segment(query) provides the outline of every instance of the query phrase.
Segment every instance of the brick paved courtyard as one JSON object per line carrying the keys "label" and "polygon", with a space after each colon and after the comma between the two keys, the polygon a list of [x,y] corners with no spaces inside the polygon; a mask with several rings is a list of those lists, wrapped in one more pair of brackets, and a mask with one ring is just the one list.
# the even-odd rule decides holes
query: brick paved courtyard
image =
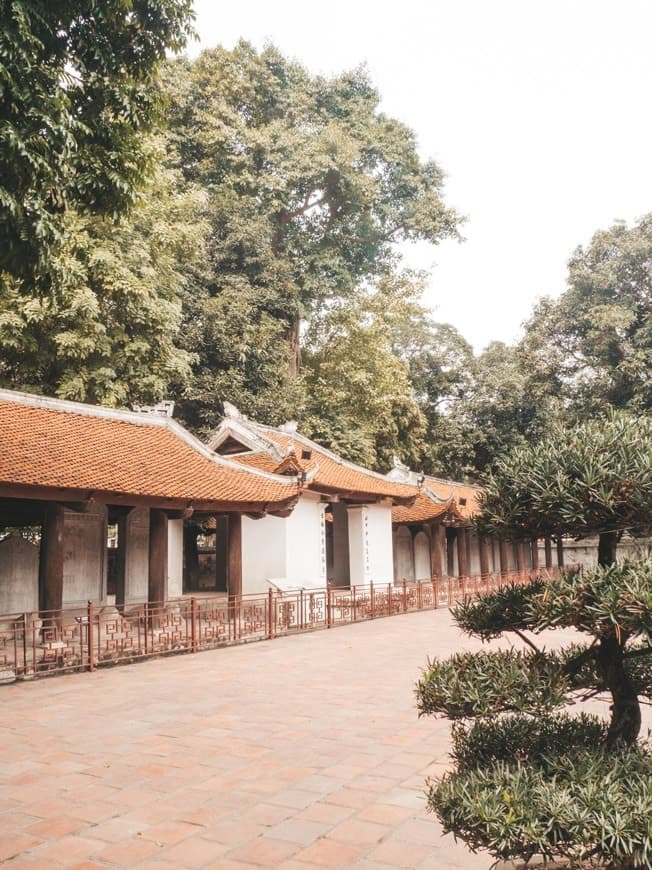
{"label": "brick paved courtyard", "polygon": [[443,838],[436,822],[424,812],[424,779],[445,769],[448,749],[448,722],[417,718],[412,687],[427,656],[474,646],[452,626],[448,610],[408,614],[353,626],[95,672],[1,687],[0,758],[0,859],[10,868],[81,868],[131,867],[174,870],[181,868],[237,868],[278,866],[292,870],[325,867],[489,868],[489,856],[473,856],[449,837]]}

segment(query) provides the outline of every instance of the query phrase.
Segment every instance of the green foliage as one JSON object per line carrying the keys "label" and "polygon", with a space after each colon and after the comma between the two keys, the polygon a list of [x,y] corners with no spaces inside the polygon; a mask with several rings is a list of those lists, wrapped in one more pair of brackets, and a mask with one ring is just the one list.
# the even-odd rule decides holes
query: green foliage
{"label": "green foliage", "polygon": [[627,409],[637,413],[652,410],[652,266],[652,214],[648,214],[630,228],[621,222],[606,230],[597,232],[586,249],[578,248],[569,261],[568,290],[557,300],[546,299],[539,304],[527,326],[524,342],[533,364],[545,380],[555,387],[569,410],[585,416],[610,407]]}
{"label": "green foliage", "polygon": [[652,525],[652,418],[615,412],[603,419],[590,420],[568,429],[554,422],[544,437],[535,443],[514,449],[511,454],[497,461],[492,471],[486,475],[481,517],[479,524],[482,533],[509,539],[529,538],[563,533],[581,535],[620,530],[644,531]]}
{"label": "green foliage", "polygon": [[469,727],[459,721],[452,725],[452,757],[459,773],[464,773],[499,762],[524,764],[546,767],[552,749],[556,755],[564,755],[582,749],[593,749],[605,742],[607,731],[606,724],[597,717],[583,713],[577,716],[560,713],[532,717],[528,715],[511,715],[497,719],[475,722]]}
{"label": "green foliage", "polygon": [[504,712],[544,712],[565,703],[569,695],[569,680],[558,658],[531,651],[504,650],[482,653],[458,653],[443,661],[437,659],[430,661],[417,684],[417,706],[420,715],[440,713],[451,719],[491,716]]}
{"label": "green foliage", "polygon": [[374,292],[360,292],[355,299],[332,307],[314,323],[306,338],[307,350],[304,354],[304,381],[306,389],[306,410],[300,421],[304,432],[340,454],[369,467],[385,470],[391,467],[394,454],[418,463],[426,423],[412,391],[408,361],[400,356],[409,353],[408,333],[414,336],[414,321],[422,310],[415,300],[418,288],[406,277],[382,280]]}
{"label": "green foliage", "polygon": [[[206,271],[184,297],[183,347],[196,356],[192,379],[185,387],[184,418],[195,427],[207,428],[216,423],[223,399],[234,402],[265,422],[275,423],[274,413],[314,420],[313,409],[304,410],[306,389],[296,381],[300,368],[301,324],[307,325],[354,296],[366,282],[374,283],[388,275],[394,267],[394,243],[403,239],[423,239],[433,242],[456,233],[457,216],[442,202],[442,174],[436,163],[420,161],[413,132],[378,110],[379,97],[363,69],[330,78],[314,76],[270,46],[260,52],[242,41],[231,52],[221,48],[203,52],[195,62],[178,61],[168,65],[162,88],[169,105],[168,163],[182,172],[187,183],[199,186],[207,195],[205,215],[212,229]],[[378,419],[347,446],[359,458],[390,451],[396,439],[407,438],[418,417],[404,397],[406,379],[398,362],[390,361],[399,382],[398,403],[394,409],[371,409]],[[360,396],[350,395],[340,417],[334,415],[335,396],[324,397],[329,406],[323,430],[333,444],[361,417],[350,418],[349,408]],[[378,373],[386,359],[384,346],[372,343],[382,358],[370,364]],[[329,350],[311,345],[308,357]],[[386,446],[379,443],[385,426],[389,427]],[[317,371],[308,373],[314,383],[321,378]],[[360,388],[350,371],[351,389]],[[375,373],[369,375],[369,385],[376,387]],[[325,361],[317,356],[316,369]]]}
{"label": "green foliage", "polygon": [[160,171],[128,220],[119,223],[70,211],[64,219],[65,241],[51,268],[58,278],[56,295],[33,295],[24,282],[7,280],[0,284],[0,384],[10,388],[49,393],[63,398],[115,406],[156,401],[165,396],[169,382],[189,375],[189,357],[175,345],[181,313],[178,295],[185,281],[182,269],[199,260],[204,252],[200,194],[177,192],[177,181],[173,173]]}
{"label": "green foliage", "polygon": [[63,234],[63,216],[70,207],[111,216],[124,212],[132,205],[149,163],[145,134],[150,130],[157,110],[152,79],[167,50],[180,51],[190,34],[191,0],[107,0],[93,4],[70,0],[4,0],[0,36],[0,267],[15,278],[52,286],[51,259]]}
{"label": "green foliage", "polygon": [[449,378],[457,388],[446,395],[438,413],[433,418],[429,467],[441,474],[458,479],[469,475],[473,477],[491,467],[496,460],[514,448],[538,440],[547,428],[550,418],[559,413],[558,403],[548,383],[540,379],[537,369],[533,367],[521,348],[508,346],[501,342],[493,342],[476,359],[469,353],[451,353]]}
{"label": "green foliage", "polygon": [[550,580],[541,588],[534,590],[530,602],[530,621],[539,630],[549,627],[573,627],[596,638],[609,637],[615,634],[622,640],[639,636],[652,638],[652,555],[643,560],[598,568],[584,573],[564,573]]}
{"label": "green foliage", "polygon": [[458,626],[468,634],[487,640],[500,636],[503,632],[536,628],[536,621],[533,617],[531,602],[534,596],[540,595],[547,587],[542,578],[536,578],[526,585],[507,584],[490,593],[476,598],[468,598],[456,604],[452,609],[452,615]]}
{"label": "green foliage", "polygon": [[[652,860],[652,756],[646,748],[612,753],[599,749],[582,748],[539,757],[540,765],[498,761],[447,776],[430,786],[429,806],[435,810],[445,829],[461,836],[473,851],[484,848],[497,858],[529,858],[539,854],[548,859],[567,858],[579,860],[591,857],[618,868],[650,867]],[[581,743],[586,744],[592,725],[583,731]]]}

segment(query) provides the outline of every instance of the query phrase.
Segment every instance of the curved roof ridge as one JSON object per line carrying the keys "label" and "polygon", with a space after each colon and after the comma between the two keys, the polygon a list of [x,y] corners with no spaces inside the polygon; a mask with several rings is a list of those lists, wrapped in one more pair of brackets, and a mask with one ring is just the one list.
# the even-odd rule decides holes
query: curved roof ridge
{"label": "curved roof ridge", "polygon": [[353,469],[380,480],[384,482],[388,482],[418,489],[418,487],[414,484],[388,480],[386,475],[364,467],[342,457],[297,431],[290,433],[286,432],[281,429],[263,424],[254,423],[248,420],[247,422],[257,428],[261,428],[267,431],[274,432],[280,436],[289,440],[298,440],[324,454],[340,465]]}
{"label": "curved roof ridge", "polygon": [[251,474],[286,486],[296,484],[296,477],[279,475],[259,469],[245,467],[242,464],[218,455],[212,451],[198,438],[173,418],[155,414],[145,414],[128,410],[116,409],[17,391],[0,389],[0,402],[23,405],[27,407],[74,415],[114,421],[138,426],[166,429],[210,461],[240,473]]}

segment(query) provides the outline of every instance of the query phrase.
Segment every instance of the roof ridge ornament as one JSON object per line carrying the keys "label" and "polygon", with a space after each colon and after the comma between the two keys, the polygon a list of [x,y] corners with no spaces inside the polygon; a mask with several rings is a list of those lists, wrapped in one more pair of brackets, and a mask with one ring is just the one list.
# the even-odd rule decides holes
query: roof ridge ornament
{"label": "roof ridge ornament", "polygon": [[298,428],[298,422],[295,420],[289,420],[282,424],[277,428],[281,431],[287,434],[293,434],[297,432]]}
{"label": "roof ridge ornament", "polygon": [[147,405],[133,404],[132,407],[133,412],[138,413],[172,418],[174,413],[175,401],[173,400],[163,400],[154,405]]}
{"label": "roof ridge ornament", "polygon": [[243,419],[244,416],[235,405],[227,401],[223,401],[223,406],[224,416],[228,418],[235,419]]}

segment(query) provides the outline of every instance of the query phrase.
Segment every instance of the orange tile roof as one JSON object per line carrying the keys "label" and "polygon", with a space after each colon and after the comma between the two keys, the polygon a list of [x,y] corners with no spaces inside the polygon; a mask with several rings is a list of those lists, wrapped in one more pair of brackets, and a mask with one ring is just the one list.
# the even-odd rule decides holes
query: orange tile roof
{"label": "orange tile roof", "polygon": [[242,467],[214,455],[193,436],[170,418],[116,411],[0,390],[0,486],[24,486],[119,494],[149,498],[153,500],[193,502],[196,507],[224,502],[254,505],[284,503],[297,496],[296,480],[275,478]]}
{"label": "orange tile roof", "polygon": [[[414,485],[394,482],[382,475],[356,465],[343,459],[335,454],[296,432],[289,433],[246,420],[237,420],[254,435],[270,441],[280,449],[280,454],[284,456],[294,447],[298,464],[308,475],[306,488],[320,492],[350,494],[361,497],[368,496],[389,498],[399,500],[412,500],[418,495],[418,488]],[[282,461],[266,452],[251,452],[231,456],[234,460],[252,467],[262,468],[268,471],[277,470]],[[311,450],[312,454],[311,459],[303,459],[301,455],[302,447]]]}
{"label": "orange tile roof", "polygon": [[452,500],[441,503],[435,501],[426,494],[423,493],[418,496],[413,505],[407,506],[395,506],[392,510],[392,522],[400,524],[417,523],[422,523],[429,522],[442,516],[451,510],[456,515],[455,504],[454,500]]}
{"label": "orange tile roof", "polygon": [[[434,493],[438,498],[449,499],[454,498],[456,502],[458,511],[461,517],[468,519],[480,512],[479,498],[482,491],[480,487],[470,485],[428,476],[425,477],[425,487]],[[460,499],[464,499],[467,504],[460,504]]]}

